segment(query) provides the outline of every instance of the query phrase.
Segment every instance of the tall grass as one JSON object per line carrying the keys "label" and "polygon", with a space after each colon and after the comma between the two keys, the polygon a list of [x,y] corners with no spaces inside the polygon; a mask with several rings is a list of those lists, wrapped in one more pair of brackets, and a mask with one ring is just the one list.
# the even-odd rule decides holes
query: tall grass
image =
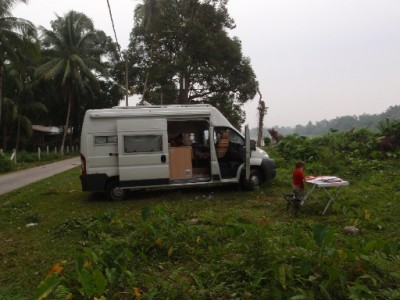
{"label": "tall grass", "polygon": [[[161,191],[134,192],[127,201],[109,203],[102,194],[85,194],[81,192],[78,178],[79,170],[75,169],[0,197],[0,240],[4,242],[0,254],[2,269],[0,273],[0,291],[6,299],[29,299],[33,298],[64,299],[71,297],[78,299],[120,299],[398,299],[400,295],[400,282],[399,227],[398,223],[400,176],[398,170],[400,164],[397,159],[378,160],[352,157],[343,162],[341,157],[333,156],[329,164],[321,159],[307,162],[306,171],[309,175],[335,174],[351,182],[325,216],[320,215],[327,202],[322,195],[316,200],[307,202],[296,216],[286,211],[286,204],[280,193],[290,191],[292,161],[281,158],[275,147],[271,152],[278,165],[278,175],[274,181],[254,192],[245,192],[236,187]],[[355,226],[359,233],[346,232],[345,226]],[[25,227],[33,222],[37,226]]]}

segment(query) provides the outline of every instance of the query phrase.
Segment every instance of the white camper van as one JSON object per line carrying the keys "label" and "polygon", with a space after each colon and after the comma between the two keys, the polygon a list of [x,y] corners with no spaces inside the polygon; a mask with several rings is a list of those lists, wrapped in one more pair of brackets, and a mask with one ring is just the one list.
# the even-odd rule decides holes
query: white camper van
{"label": "white camper van", "polygon": [[120,107],[87,111],[84,118],[81,136],[81,161],[82,165],[81,182],[83,191],[104,192],[113,200],[123,199],[129,190],[168,187],[177,187],[222,184],[241,183],[250,189],[274,178],[276,173],[275,164],[263,150],[256,148],[255,142],[250,140],[237,131],[217,109],[209,105],[168,105],[166,106],[148,106]]}

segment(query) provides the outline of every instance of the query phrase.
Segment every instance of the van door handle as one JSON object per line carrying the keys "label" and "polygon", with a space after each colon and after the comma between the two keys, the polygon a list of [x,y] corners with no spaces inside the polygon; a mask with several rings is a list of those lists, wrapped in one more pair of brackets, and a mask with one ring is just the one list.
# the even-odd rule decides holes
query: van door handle
{"label": "van door handle", "polygon": [[166,155],[161,155],[161,161],[162,163],[166,163]]}
{"label": "van door handle", "polygon": [[118,156],[118,153],[109,153],[109,156]]}

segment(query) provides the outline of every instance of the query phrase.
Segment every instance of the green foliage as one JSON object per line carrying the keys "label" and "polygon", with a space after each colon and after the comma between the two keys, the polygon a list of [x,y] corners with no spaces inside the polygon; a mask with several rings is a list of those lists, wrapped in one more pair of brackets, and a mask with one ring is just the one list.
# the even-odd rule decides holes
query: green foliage
{"label": "green foliage", "polygon": [[269,146],[271,144],[272,140],[270,137],[266,136],[264,138],[264,144],[265,146]]}
{"label": "green foliage", "polygon": [[[74,11],[70,11],[63,17],[58,17],[52,24],[52,30],[41,28],[43,35],[43,55],[45,59],[44,63],[37,68],[36,75],[40,80],[51,81],[62,90],[63,99],[68,105],[65,124],[64,128],[69,128],[70,117],[71,113],[71,107],[76,106],[77,92],[85,90],[94,91],[98,91],[100,86],[94,71],[102,73],[104,71],[99,59],[105,54],[105,50],[99,46],[99,39],[94,28],[92,21],[85,15]],[[60,149],[61,153],[64,153],[64,145],[66,137],[66,133],[64,131]]]}
{"label": "green foliage", "polygon": [[[292,224],[278,223],[260,227],[249,215],[229,219],[223,224],[187,223],[166,211],[166,207],[159,206],[142,208],[142,221],[122,221],[112,212],[86,220],[78,231],[87,238],[87,245],[75,261],[74,269],[64,274],[49,276],[42,282],[38,289],[40,296],[53,290],[53,296],[57,294],[56,285],[65,293],[88,299],[95,297],[126,299],[137,297],[156,299],[181,297],[195,299],[228,297],[233,298],[273,297],[271,299],[302,299],[324,294],[328,297],[357,299],[368,296],[377,298],[383,280],[390,285],[395,284],[397,275],[386,271],[391,263],[400,263],[398,242],[378,240],[367,243],[361,239],[354,240],[344,249],[342,241],[336,242],[340,237],[330,225],[308,221],[302,226],[296,222]],[[395,294],[400,292],[393,285],[390,290],[382,289],[387,293]],[[312,229],[313,235],[308,234],[308,228]],[[369,270],[368,274],[364,273],[365,267]],[[284,234],[291,232],[296,235]]]}
{"label": "green foliage", "polygon": [[369,159],[382,158],[382,153],[379,152],[379,148],[373,133],[362,128],[351,133],[333,133],[318,137],[309,138],[304,136],[292,135],[285,136],[277,145],[278,153],[287,161],[293,161],[299,159],[309,162],[318,162],[332,172],[336,172],[335,168],[340,168],[350,160],[359,159]]}
{"label": "green foliage", "polygon": [[209,103],[217,102],[220,109],[237,128],[243,121],[243,114],[240,105],[253,98],[257,91],[258,83],[249,59],[243,56],[240,41],[236,37],[232,38],[228,35],[228,31],[234,28],[234,21],[229,17],[226,0],[206,1],[192,1],[150,0],[138,5],[135,11],[135,26],[132,31],[128,53],[131,61],[135,61],[135,64],[130,64],[130,82],[134,82],[137,87],[137,92],[143,95],[144,100],[154,104],[168,104]]}
{"label": "green foliage", "polygon": [[33,297],[34,300],[39,299],[44,299],[48,297],[53,291],[60,282],[60,278],[56,274],[52,274],[48,276],[47,276],[45,280],[41,282],[34,296]]}
{"label": "green foliage", "polygon": [[38,166],[43,164],[60,160],[73,157],[78,154],[70,152],[63,156],[59,153],[49,152],[50,153],[42,152],[39,160],[38,153],[23,151],[18,151],[17,154],[17,162],[10,160],[11,153],[5,153],[4,155],[0,155],[0,174],[8,173],[13,171],[17,171]]}
{"label": "green foliage", "polygon": [[306,137],[302,136],[295,135],[291,135],[286,137],[278,143],[277,148],[280,156],[286,160],[297,160],[299,159],[305,161],[310,161],[314,159],[318,156],[318,149],[315,148],[311,140]]}
{"label": "green foliage", "polygon": [[234,99],[233,93],[232,95],[225,94],[216,94],[218,95],[213,95],[203,102],[209,104],[217,108],[230,122],[234,126],[239,130],[243,124],[245,119],[245,113],[241,108],[241,104],[237,103]]}
{"label": "green foliage", "polygon": [[386,136],[390,136],[394,135],[395,136],[400,137],[400,120],[398,119],[399,120],[388,118],[384,119],[386,120],[382,120],[378,123],[377,127],[381,135]]}
{"label": "green foliage", "polygon": [[[21,163],[29,163],[38,162],[39,158],[38,153],[32,152],[23,151],[19,151],[18,153],[17,151],[17,158],[18,164]],[[51,161],[63,159],[63,155],[62,157],[59,153],[50,152],[48,153],[44,152],[43,151],[40,155],[40,161],[48,162]],[[73,155],[75,154],[71,153],[69,153]]]}
{"label": "green foliage", "polygon": [[[2,1],[0,12],[0,81],[4,82],[3,88],[0,92],[0,125],[2,133],[0,140],[4,150],[14,147],[28,148],[31,144],[32,124],[59,126],[66,123],[66,114],[70,109],[71,103],[71,119],[69,123],[74,138],[78,138],[84,112],[88,109],[110,107],[117,105],[122,97],[123,92],[116,80],[108,75],[118,59],[117,45],[102,31],[94,29],[92,22],[87,16],[81,13],[72,11],[62,17],[57,16],[51,23],[52,30],[41,29],[43,33],[39,41],[36,34],[37,30],[30,21],[12,17],[11,8],[18,3],[26,3],[28,1]],[[95,77],[103,73],[101,83]],[[34,75],[49,82],[37,80]],[[63,99],[66,101],[55,101],[55,99]],[[50,112],[43,118],[45,111]],[[6,97],[8,103],[4,106]]]}
{"label": "green foliage", "polygon": [[[368,132],[354,132],[352,136],[334,133],[314,140],[295,136],[289,138],[295,144],[286,146],[286,159],[279,156],[281,144],[271,147],[269,153],[278,163],[277,178],[269,185],[249,194],[234,188],[204,188],[176,191],[134,192],[134,199],[116,203],[107,201],[99,195],[85,195],[80,189],[77,169],[0,197],[0,232],[4,241],[2,251],[4,268],[0,274],[0,286],[11,287],[3,292],[11,299],[20,292],[29,299],[34,295],[50,299],[256,299],[397,299],[400,293],[400,242],[398,234],[398,220],[400,180],[398,171],[399,161],[395,159],[371,159],[369,148],[370,136]],[[306,147],[319,149],[307,163],[306,172],[330,172],[334,170],[351,182],[325,216],[320,216],[325,203],[320,199],[306,203],[295,216],[286,212],[281,192],[289,189],[294,158],[289,156],[291,152],[304,155]],[[356,226],[360,231],[356,235],[343,230],[348,225]],[[31,229],[24,225],[33,221],[39,224]]]}
{"label": "green foliage", "polygon": [[36,153],[32,153],[24,151],[20,151],[22,152],[18,152],[18,162],[34,162],[38,160],[38,154]]}
{"label": "green foliage", "polygon": [[13,171],[15,168],[15,164],[8,158],[3,155],[0,154],[0,173],[5,173]]}
{"label": "green foliage", "polygon": [[[306,125],[297,125],[294,127],[287,127],[273,126],[280,134],[287,135],[295,134],[309,136],[315,136],[327,134],[333,131],[350,132],[361,129],[367,129],[374,132],[379,131],[381,135],[385,135],[382,130],[382,126],[386,127],[387,118],[392,122],[400,120],[400,105],[393,106],[390,106],[387,110],[382,113],[376,114],[365,114],[357,116],[343,116],[335,118],[336,119],[318,121],[314,123],[310,122]],[[264,133],[268,135],[266,127],[264,128]]]}
{"label": "green foliage", "polygon": [[[21,92],[26,90],[27,80],[20,79],[17,87],[13,86],[15,77],[9,75],[7,70],[9,65],[18,65],[20,70],[26,69],[21,73],[22,77],[28,67],[24,66],[24,59],[30,60],[38,57],[38,53],[36,28],[30,21],[19,18],[12,17],[12,8],[19,3],[26,3],[26,0],[18,0],[14,1],[0,1],[0,8],[0,82],[2,83],[0,86],[0,125],[2,133],[2,148],[6,149],[9,128],[14,120],[19,119],[19,123],[23,119],[19,114],[22,110],[21,106],[17,109],[18,100],[13,97],[21,99]],[[9,105],[4,105],[7,96]],[[13,92],[8,94],[7,87]],[[26,93],[24,97],[29,96]],[[8,109],[12,107],[12,110]]]}

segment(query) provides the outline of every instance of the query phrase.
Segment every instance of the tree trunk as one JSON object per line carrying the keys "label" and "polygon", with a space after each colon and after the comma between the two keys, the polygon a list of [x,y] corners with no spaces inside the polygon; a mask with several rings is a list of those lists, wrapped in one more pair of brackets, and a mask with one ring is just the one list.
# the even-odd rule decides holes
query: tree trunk
{"label": "tree trunk", "polygon": [[20,114],[18,114],[17,119],[18,117],[17,124],[17,130],[16,143],[15,148],[18,153],[19,148],[20,132],[21,125]]}
{"label": "tree trunk", "polygon": [[144,84],[143,90],[142,99],[140,104],[143,105],[144,105],[145,98],[145,94],[147,90],[147,85],[149,73],[149,70],[146,75],[146,78]]}
{"label": "tree trunk", "polygon": [[181,76],[180,81],[180,94],[179,96],[180,100],[180,104],[188,104],[189,100],[189,92],[190,80],[190,76],[187,74],[185,74]]}
{"label": "tree trunk", "polygon": [[3,100],[2,96],[3,82],[3,65],[0,65],[0,123],[1,125],[2,115],[2,104]]}
{"label": "tree trunk", "polygon": [[262,143],[263,133],[263,123],[265,112],[265,103],[266,102],[262,101],[262,95],[259,90],[260,89],[257,89],[259,96],[260,96],[258,108],[258,114],[259,116],[258,129],[257,146],[261,147]]}
{"label": "tree trunk", "polygon": [[60,148],[60,152],[63,157],[64,154],[64,148],[65,144],[66,136],[68,132],[69,122],[71,109],[72,97],[72,92],[70,91],[68,91],[68,107],[66,121],[64,128],[63,136],[62,141]]}
{"label": "tree trunk", "polygon": [[128,75],[128,62],[126,56],[125,58],[125,94],[126,106],[129,106],[128,100],[129,96],[129,92]]}
{"label": "tree trunk", "polygon": [[5,152],[7,148],[7,130],[5,125],[3,128],[3,148]]}

